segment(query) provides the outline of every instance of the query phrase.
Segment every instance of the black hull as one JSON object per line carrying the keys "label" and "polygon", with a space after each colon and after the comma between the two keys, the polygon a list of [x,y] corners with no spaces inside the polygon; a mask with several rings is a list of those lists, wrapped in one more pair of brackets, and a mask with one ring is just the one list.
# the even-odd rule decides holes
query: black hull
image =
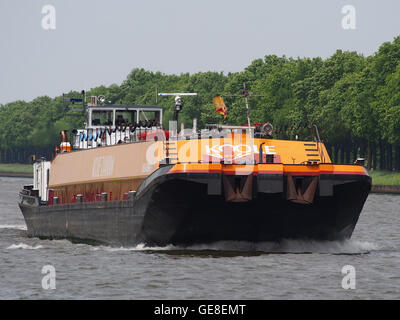
{"label": "black hull", "polygon": [[[242,203],[226,202],[223,190],[222,178],[220,174],[190,173],[167,174],[169,167],[164,167],[148,177],[139,189],[137,197],[133,200],[48,206],[27,204],[23,200],[20,206],[28,228],[28,235],[34,237],[57,239],[65,238],[79,241],[104,243],[112,245],[132,246],[141,243],[160,246],[170,244],[188,245],[198,243],[206,243],[224,240],[249,241],[253,242],[274,241],[285,239],[340,240],[350,239],[371,187],[371,178],[367,176],[345,176],[335,175],[320,183],[312,204],[304,204],[294,203],[286,199],[286,183],[283,176],[259,176],[254,181],[253,200]],[[324,185],[330,185],[332,190],[326,196],[326,189],[320,189]]]}

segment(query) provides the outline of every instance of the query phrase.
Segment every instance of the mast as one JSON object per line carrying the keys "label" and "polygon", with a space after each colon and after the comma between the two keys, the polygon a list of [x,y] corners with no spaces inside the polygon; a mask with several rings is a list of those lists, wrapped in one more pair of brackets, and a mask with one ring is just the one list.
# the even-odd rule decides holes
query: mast
{"label": "mast", "polygon": [[242,94],[237,95],[233,94],[225,95],[222,96],[231,97],[244,97],[245,101],[246,110],[246,114],[248,127],[250,137],[251,153],[251,157],[255,163],[253,146],[254,145],[253,134],[251,130],[250,111],[248,100],[249,97],[264,96],[266,95],[261,95],[249,93],[245,83],[243,83],[243,90]]}
{"label": "mast", "polygon": [[265,95],[255,94],[249,93],[245,83],[243,83],[243,90],[242,94],[227,94],[222,96],[229,97],[244,97],[245,99],[246,112],[247,120],[249,128],[250,128],[251,124],[250,117],[250,110],[248,102],[248,98],[251,97],[256,97],[267,96]]}

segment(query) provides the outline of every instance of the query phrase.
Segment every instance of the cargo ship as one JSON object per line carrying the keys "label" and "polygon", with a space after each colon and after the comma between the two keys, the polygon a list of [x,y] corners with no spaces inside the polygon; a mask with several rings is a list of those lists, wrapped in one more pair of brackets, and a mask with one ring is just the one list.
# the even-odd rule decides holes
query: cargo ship
{"label": "cargo ship", "polygon": [[34,182],[20,190],[19,206],[26,222],[28,236],[51,239],[69,239],[73,241],[106,244],[114,246],[131,246],[140,244],[163,246],[168,244],[183,245],[229,240],[258,242],[288,239],[323,240],[343,240],[351,237],[371,187],[371,179],[361,159],[348,165],[333,164],[315,126],[313,141],[273,139],[273,126],[269,123],[237,126],[211,124],[200,130],[194,118],[192,129],[178,126],[178,114],[182,107],[181,94],[176,93],[174,119],[170,121],[168,130],[163,128],[163,108],[156,106],[128,105],[101,105],[93,98],[86,107],[86,128],[61,133],[61,143],[55,156],[50,162],[42,158],[34,163]]}

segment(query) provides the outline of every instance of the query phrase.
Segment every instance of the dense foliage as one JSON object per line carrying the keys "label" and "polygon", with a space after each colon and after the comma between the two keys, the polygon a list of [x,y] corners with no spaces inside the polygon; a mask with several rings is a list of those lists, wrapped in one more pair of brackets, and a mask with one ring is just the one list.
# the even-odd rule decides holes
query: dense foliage
{"label": "dense foliage", "polygon": [[[114,104],[164,105],[164,126],[172,117],[173,98],[156,98],[156,92],[197,92],[199,96],[187,98],[179,119],[190,126],[193,118],[197,118],[200,126],[209,123],[223,123],[223,116],[216,114],[211,98],[223,94],[240,94],[244,82],[252,93],[265,95],[250,99],[251,117],[252,122],[270,122],[274,125],[277,138],[294,138],[296,134],[301,139],[313,139],[309,127],[314,124],[318,126],[321,136],[335,162],[350,163],[357,157],[367,157],[369,167],[400,171],[400,36],[389,42],[383,43],[374,55],[365,57],[355,52],[344,52],[340,50],[327,59],[315,58],[290,58],[271,55],[256,60],[241,72],[225,74],[214,72],[203,72],[191,74],[170,75],[138,69],[132,70],[121,85],[101,86],[88,91],[86,96],[103,95]],[[84,120],[83,113],[63,112],[62,97],[50,98],[45,95],[30,102],[18,101],[0,106],[0,162],[26,162],[31,154],[49,154],[58,142],[60,129],[82,128]],[[246,117],[243,98],[226,97],[225,102],[228,108],[228,122],[232,124],[246,124]],[[79,97],[79,92],[69,92],[69,97]]]}

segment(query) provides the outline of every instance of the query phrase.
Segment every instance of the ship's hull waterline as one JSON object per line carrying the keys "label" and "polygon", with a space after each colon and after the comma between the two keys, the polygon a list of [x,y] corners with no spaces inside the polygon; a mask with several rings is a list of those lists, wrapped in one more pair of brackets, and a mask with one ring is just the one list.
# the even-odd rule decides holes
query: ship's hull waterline
{"label": "ship's hull waterline", "polygon": [[54,205],[37,205],[28,203],[30,198],[21,193],[22,201],[20,207],[26,221],[28,236],[53,239],[61,239],[65,238],[82,242],[104,243],[114,246],[132,246],[142,243],[160,246],[171,244],[184,245],[229,240],[260,242],[287,239],[342,240],[350,238],[371,187],[371,179],[363,167],[354,165],[347,166],[323,165],[306,166],[262,165],[250,166],[252,172],[246,172],[249,166],[244,166],[244,170],[223,170],[233,167],[215,163],[215,170],[198,170],[202,165],[167,165],[161,167],[143,181],[134,199],[102,202],[89,202]]}

